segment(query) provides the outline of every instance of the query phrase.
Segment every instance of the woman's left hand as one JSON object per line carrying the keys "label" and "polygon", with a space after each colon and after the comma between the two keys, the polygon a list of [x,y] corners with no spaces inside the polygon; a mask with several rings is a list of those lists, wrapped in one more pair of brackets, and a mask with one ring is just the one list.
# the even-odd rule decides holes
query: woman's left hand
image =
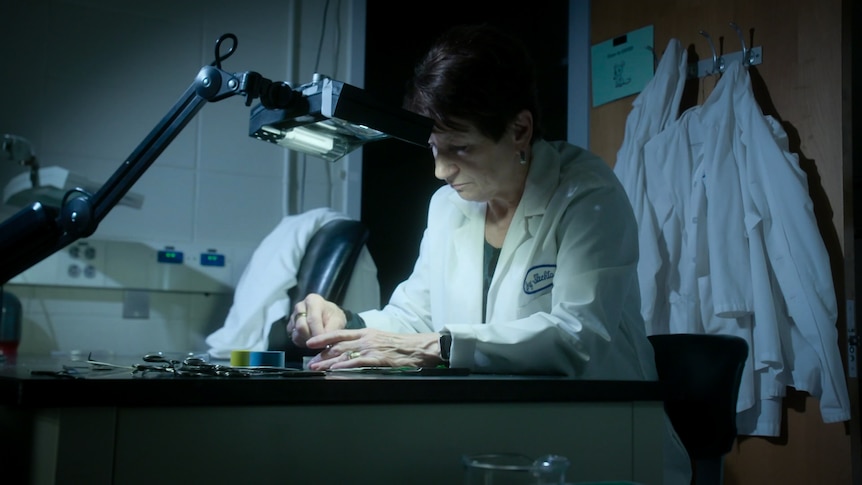
{"label": "woman's left hand", "polygon": [[305,344],[311,349],[324,349],[309,361],[309,369],[314,370],[339,369],[361,367],[422,367],[435,366],[441,363],[439,348],[439,333],[423,333],[413,334],[385,332],[375,329],[365,328],[353,330],[337,330],[312,337]]}

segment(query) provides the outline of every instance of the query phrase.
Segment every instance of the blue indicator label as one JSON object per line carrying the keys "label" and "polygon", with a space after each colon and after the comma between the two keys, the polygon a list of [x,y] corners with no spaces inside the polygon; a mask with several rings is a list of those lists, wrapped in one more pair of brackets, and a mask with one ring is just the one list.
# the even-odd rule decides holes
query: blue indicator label
{"label": "blue indicator label", "polygon": [[225,257],[223,254],[213,253],[200,253],[200,264],[203,266],[214,266],[223,267],[225,264]]}
{"label": "blue indicator label", "polygon": [[179,251],[171,250],[158,250],[158,262],[162,263],[166,263],[179,264],[183,263],[183,252]]}

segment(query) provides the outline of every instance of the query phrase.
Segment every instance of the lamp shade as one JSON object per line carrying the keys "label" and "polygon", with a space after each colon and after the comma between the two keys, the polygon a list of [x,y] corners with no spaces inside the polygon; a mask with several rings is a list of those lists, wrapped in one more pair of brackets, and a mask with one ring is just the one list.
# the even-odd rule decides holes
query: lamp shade
{"label": "lamp shade", "polygon": [[286,109],[268,109],[260,104],[252,110],[250,120],[250,136],[330,161],[335,161],[366,143],[392,137],[421,146],[426,146],[433,126],[432,120],[406,110],[385,105],[360,88],[326,77],[316,75],[313,81],[298,88],[302,95],[302,99]]}

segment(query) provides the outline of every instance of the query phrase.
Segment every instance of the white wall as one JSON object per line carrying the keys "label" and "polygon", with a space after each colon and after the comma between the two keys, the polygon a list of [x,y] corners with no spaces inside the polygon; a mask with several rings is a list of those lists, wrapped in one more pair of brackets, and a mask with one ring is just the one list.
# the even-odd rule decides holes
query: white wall
{"label": "white wall", "polygon": [[[47,262],[58,275],[55,283],[34,277],[35,284],[25,283],[27,272],[4,288],[22,298],[26,315],[20,352],[108,350],[120,353],[203,349],[203,337],[222,323],[231,302],[231,289],[259,241],[285,216],[317,207],[329,206],[358,217],[359,154],[334,164],[293,153],[248,137],[249,109],[241,96],[206,105],[130,190],[145,196],[142,209],[116,206],[90,239],[112,263],[99,266],[96,281],[72,280],[64,274],[70,256],[61,253]],[[98,182],[107,180],[179,98],[203,66],[213,62],[215,40],[226,31],[238,35],[238,50],[221,65],[226,71],[256,71],[269,78],[297,85],[310,81],[319,57],[319,72],[361,86],[364,49],[350,50],[349,42],[364,35],[364,1],[330,1],[324,40],[320,42],[325,2],[313,0],[258,0],[251,5],[219,0],[150,0],[143,2],[112,0],[0,0],[0,133],[13,133],[31,140],[41,166],[59,165]],[[127,275],[153,271],[156,250],[168,245],[187,252],[188,269],[198,275],[201,285],[188,288],[165,284],[162,288],[127,286],[108,267]],[[208,269],[194,266],[199,252],[214,249],[228,256],[226,268]],[[26,168],[7,163],[0,165],[0,189]],[[149,315],[127,318],[129,301],[140,302],[142,295]],[[0,206],[0,219],[5,220],[18,208]],[[137,246],[131,253],[114,249],[131,243]],[[212,280],[223,284],[212,291]]]}

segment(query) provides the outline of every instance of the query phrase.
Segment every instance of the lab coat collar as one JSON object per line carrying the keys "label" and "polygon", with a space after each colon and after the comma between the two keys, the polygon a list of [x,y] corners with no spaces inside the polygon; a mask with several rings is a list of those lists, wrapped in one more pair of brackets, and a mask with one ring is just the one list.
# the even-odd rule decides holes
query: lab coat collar
{"label": "lab coat collar", "polygon": [[532,148],[533,154],[529,169],[524,193],[520,204],[523,208],[523,214],[525,218],[543,215],[559,182],[561,162],[559,152],[546,141],[540,139],[534,143]]}

